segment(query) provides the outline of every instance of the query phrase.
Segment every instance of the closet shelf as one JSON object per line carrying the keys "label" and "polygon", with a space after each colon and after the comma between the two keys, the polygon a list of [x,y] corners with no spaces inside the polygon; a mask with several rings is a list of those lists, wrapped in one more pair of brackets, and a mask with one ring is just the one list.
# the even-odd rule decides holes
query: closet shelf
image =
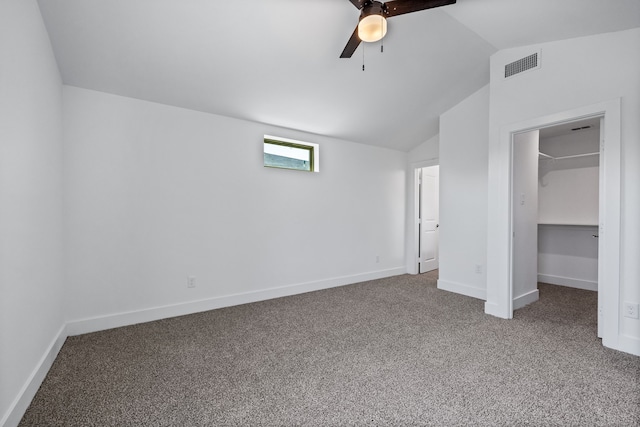
{"label": "closet shelf", "polygon": [[562,226],[583,227],[597,227],[600,225],[593,223],[564,223],[556,222],[552,223],[542,222],[538,222],[539,227],[540,226]]}

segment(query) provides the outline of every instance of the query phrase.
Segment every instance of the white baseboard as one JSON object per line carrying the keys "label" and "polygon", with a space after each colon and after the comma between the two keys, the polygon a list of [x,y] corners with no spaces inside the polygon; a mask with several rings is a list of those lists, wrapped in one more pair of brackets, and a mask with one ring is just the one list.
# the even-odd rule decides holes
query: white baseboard
{"label": "white baseboard", "polygon": [[[197,301],[91,318],[73,321],[62,326],[41,358],[8,410],[0,420],[0,427],[16,427],[24,414],[47,374],[66,339],[69,336],[166,318],[214,309],[303,293],[404,274],[407,270],[403,267],[388,269],[355,275],[345,276],[324,280],[237,294]],[[486,299],[486,290],[457,283],[438,280],[438,288],[476,298]],[[621,351],[640,356],[640,339],[620,335],[615,349]],[[505,319],[510,318],[498,304],[485,302],[485,313]],[[517,306],[516,300],[526,301],[534,296],[530,303],[538,299],[537,289],[514,300],[514,310]]]}
{"label": "white baseboard", "polygon": [[16,427],[19,423],[49,371],[67,337],[66,328],[64,324],[58,332],[40,359],[25,383],[10,406],[8,410],[0,420],[0,426],[7,427]]}
{"label": "white baseboard", "polygon": [[485,314],[491,315],[499,318],[506,319],[512,319],[512,314],[508,313],[508,309],[498,304],[492,302],[486,301],[485,304]]}
{"label": "white baseboard", "polygon": [[67,334],[71,336],[152,321],[237,305],[261,301],[356,283],[371,280],[394,276],[407,273],[403,266],[390,269],[303,283],[235,294],[188,302],[144,309],[70,321],[67,324]]}
{"label": "white baseboard", "polygon": [[448,291],[479,299],[486,300],[486,289],[484,289],[464,284],[442,280],[439,279],[437,283],[437,288],[439,289]]}
{"label": "white baseboard", "polygon": [[538,289],[536,289],[531,291],[517,297],[513,301],[513,309],[515,310],[521,308],[538,300],[539,298],[539,293]]}
{"label": "white baseboard", "polygon": [[581,289],[594,291],[598,291],[598,285],[597,281],[590,281],[588,280],[571,278],[559,276],[544,274],[538,274],[538,282],[546,283]]}
{"label": "white baseboard", "polygon": [[618,337],[618,341],[616,350],[632,354],[640,357],[640,339],[623,334]]}
{"label": "white baseboard", "polygon": [[329,279],[225,296],[190,302],[109,315],[71,321],[63,325],[25,383],[6,413],[0,419],[0,427],[16,427],[19,423],[38,390],[68,336],[76,335],[183,315],[220,308],[277,298],[372,280],[404,274],[407,270],[403,267],[389,269],[354,275],[338,277]]}

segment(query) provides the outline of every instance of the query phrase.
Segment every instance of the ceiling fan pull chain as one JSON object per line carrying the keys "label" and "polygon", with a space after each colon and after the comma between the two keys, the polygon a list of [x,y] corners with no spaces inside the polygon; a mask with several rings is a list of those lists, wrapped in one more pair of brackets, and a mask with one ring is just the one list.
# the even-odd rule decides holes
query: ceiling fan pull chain
{"label": "ceiling fan pull chain", "polygon": [[[381,47],[381,53],[383,53],[383,38],[384,40],[383,27],[382,22],[381,23],[380,27],[381,39],[380,37]],[[381,17],[381,21],[385,19]]]}
{"label": "ceiling fan pull chain", "polygon": [[362,71],[365,71],[365,63],[364,56],[365,46],[366,45],[362,44]]}

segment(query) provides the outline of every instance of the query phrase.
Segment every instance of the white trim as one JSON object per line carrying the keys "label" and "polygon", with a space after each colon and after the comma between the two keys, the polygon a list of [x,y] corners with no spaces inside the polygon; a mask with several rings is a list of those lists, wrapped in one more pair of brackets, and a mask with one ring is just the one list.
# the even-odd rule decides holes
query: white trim
{"label": "white trim", "polygon": [[413,169],[411,170],[420,169],[425,167],[438,166],[439,164],[439,158],[435,157],[437,158],[433,158],[422,161],[415,162],[411,162],[409,166]]}
{"label": "white trim", "polygon": [[404,274],[406,270],[401,267],[354,275],[338,277],[329,279],[284,286],[223,296],[188,302],[155,307],[133,311],[117,313],[71,321],[67,323],[67,333],[71,336],[152,321],[227,307],[272,299],[341,286]]}
{"label": "white trim", "polygon": [[621,140],[620,136],[621,98],[608,101],[503,126],[499,132],[499,145],[495,148],[490,148],[490,153],[502,167],[490,169],[489,173],[490,189],[493,184],[495,189],[490,190],[488,259],[493,260],[488,267],[487,293],[488,299],[484,312],[506,318],[512,318],[511,275],[510,254],[511,228],[510,216],[511,196],[510,179],[512,164],[511,142],[514,134],[590,117],[604,116],[606,149],[601,149],[601,168],[605,168],[605,177],[604,190],[600,195],[600,243],[606,250],[601,252],[599,261],[600,289],[603,299],[603,345],[614,349],[623,350],[619,347],[620,335],[620,252],[621,230]]}
{"label": "white trim", "polygon": [[512,314],[507,313],[504,307],[496,303],[491,302],[486,300],[484,307],[485,313],[499,318],[508,319],[512,318]]}
{"label": "white trim", "polygon": [[66,329],[66,325],[63,325],[58,332],[36,365],[32,372],[14,400],[0,421],[0,426],[7,427],[17,427],[50,369],[67,337]]}
{"label": "white trim", "polygon": [[640,357],[640,339],[635,337],[628,336],[623,334],[619,337],[617,350],[632,354]]}
{"label": "white trim", "polygon": [[486,300],[486,290],[482,288],[454,282],[441,280],[437,280],[437,288],[443,290],[479,299]]}
{"label": "white trim", "polygon": [[539,291],[540,290],[536,289],[514,298],[513,303],[513,309],[515,310],[521,308],[538,300],[539,298]]}
{"label": "white trim", "polygon": [[67,337],[135,324],[226,307],[293,295],[368,281],[405,274],[406,270],[400,267],[365,273],[267,289],[189,302],[89,318],[71,321],[62,326],[41,358],[7,411],[0,420],[0,427],[17,427],[55,360]]}
{"label": "white trim", "polygon": [[598,285],[597,281],[593,281],[552,275],[538,273],[538,282],[548,283],[549,284],[562,286],[586,290],[593,291],[598,291]]}

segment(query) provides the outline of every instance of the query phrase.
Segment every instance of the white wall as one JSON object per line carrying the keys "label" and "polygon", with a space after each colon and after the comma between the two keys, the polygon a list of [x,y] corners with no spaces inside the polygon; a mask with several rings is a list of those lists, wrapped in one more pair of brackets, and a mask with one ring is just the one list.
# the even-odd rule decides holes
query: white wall
{"label": "white wall", "polygon": [[[486,235],[487,211],[487,156],[489,113],[489,87],[485,86],[452,109],[444,113],[440,119],[440,266],[438,287],[478,298],[484,299],[486,286],[485,275],[487,233]],[[481,272],[476,272],[479,265]]]}
{"label": "white wall", "polygon": [[[567,159],[550,160],[542,158],[539,162],[539,200],[538,223],[549,224],[598,225],[599,195],[599,156],[590,156]],[[540,151],[556,157],[569,156],[578,154],[600,152],[599,141],[600,133],[599,129],[590,129],[586,131],[580,131],[569,134],[540,139]]]}
{"label": "white wall", "polygon": [[[92,91],[71,87],[64,87],[65,174],[68,248],[68,316],[71,334],[202,309],[404,273],[405,187],[406,153],[378,148]],[[320,144],[321,168],[319,174],[262,167],[262,141],[264,133]],[[197,285],[193,290],[186,287],[187,276],[195,276]],[[273,290],[285,286],[294,286],[284,290]]]}
{"label": "white wall", "polygon": [[538,281],[553,284],[595,291],[598,291],[598,240],[592,236],[598,234],[598,226],[546,225],[539,225],[538,230]]}
{"label": "white wall", "polygon": [[437,135],[419,145],[413,149],[408,153],[408,160],[410,164],[415,163],[438,159],[439,157],[439,135]]}
{"label": "white wall", "polygon": [[537,279],[538,267],[537,263],[538,243],[538,173],[539,131],[534,130],[528,132],[516,134],[513,141],[513,165],[512,212],[514,237],[513,242],[513,273],[513,307],[516,309],[538,300]]}
{"label": "white wall", "polygon": [[596,153],[600,151],[600,129],[596,127],[574,131],[568,134],[562,134],[550,136],[544,131],[541,132],[540,143],[540,151],[555,157],[567,156],[579,154],[592,153]]}
{"label": "white wall", "polygon": [[[640,78],[640,29],[566,40],[500,51],[492,57],[490,113],[489,179],[488,266],[487,311],[502,315],[497,308],[502,304],[501,289],[506,282],[508,273],[508,235],[505,231],[505,225],[508,221],[508,198],[509,153],[501,136],[501,129],[514,124],[611,100],[621,97],[621,148],[622,152],[621,179],[621,195],[620,296],[615,317],[609,324],[616,325],[617,336],[612,344],[616,348],[640,354],[640,321],[622,317],[620,308],[623,301],[640,302],[640,296],[640,235],[640,196],[636,183],[640,181],[640,120]],[[541,53],[541,68],[507,79],[503,78],[504,65],[539,49]]]}
{"label": "white wall", "polygon": [[3,0],[0,4],[0,305],[0,425],[16,425],[38,387],[61,343],[56,340],[63,326],[62,303],[63,296],[62,179],[61,80],[46,31],[36,2],[29,0]]}
{"label": "white wall", "polygon": [[[592,235],[598,235],[599,211],[599,177],[598,156],[591,156],[552,161],[540,159],[538,222],[543,225],[538,226],[538,280],[542,282],[597,291],[598,287],[598,240]],[[575,132],[570,134],[541,139],[540,144],[540,151],[556,156],[560,156],[599,151],[599,129]]]}
{"label": "white wall", "polygon": [[552,170],[541,177],[539,188],[539,201],[538,222],[546,224],[560,224],[593,225],[598,224],[598,212],[599,202],[598,198],[599,174],[599,167],[589,167],[585,168],[579,168]]}

